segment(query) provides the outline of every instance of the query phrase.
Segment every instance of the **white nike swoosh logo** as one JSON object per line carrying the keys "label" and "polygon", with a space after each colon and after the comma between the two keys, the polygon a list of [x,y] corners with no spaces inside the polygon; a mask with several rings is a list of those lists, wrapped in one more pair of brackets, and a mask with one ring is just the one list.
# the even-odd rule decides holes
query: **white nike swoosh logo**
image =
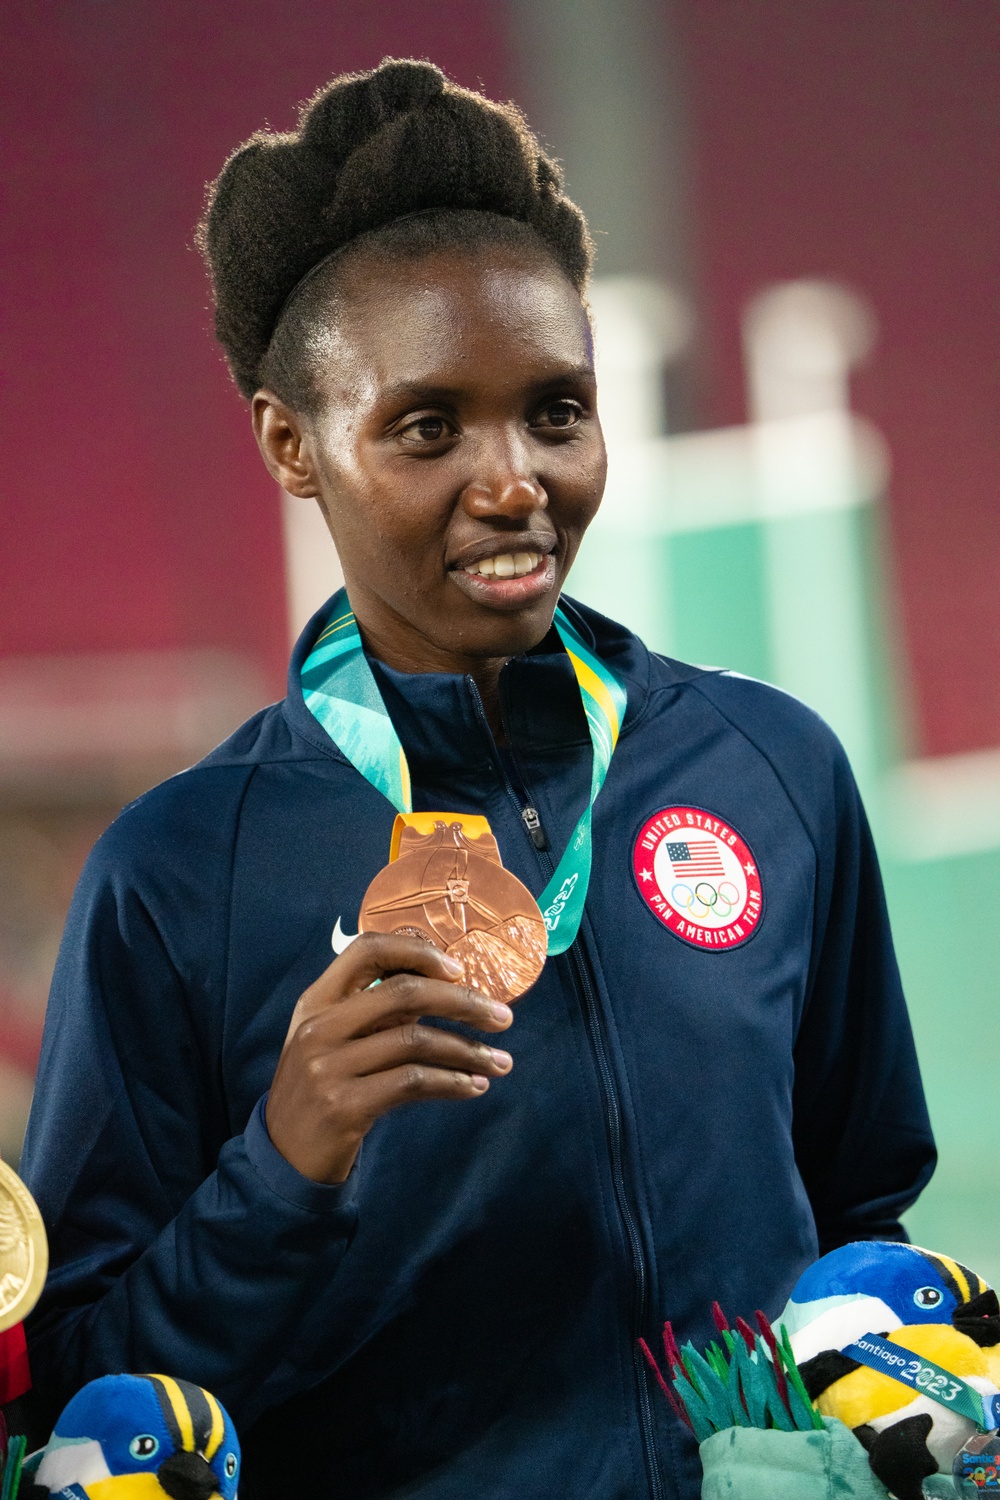
{"label": "white nike swoosh logo", "polygon": [[338,955],[344,952],[351,943],[356,939],[359,934],[347,934],[342,929],[340,916],[338,916],[332,935],[331,942],[332,949]]}

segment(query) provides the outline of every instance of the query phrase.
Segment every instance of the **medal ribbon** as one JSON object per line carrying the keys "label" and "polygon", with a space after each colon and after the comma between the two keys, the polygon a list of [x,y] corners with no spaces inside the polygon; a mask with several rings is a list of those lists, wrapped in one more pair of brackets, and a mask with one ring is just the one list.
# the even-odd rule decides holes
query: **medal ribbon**
{"label": "medal ribbon", "polygon": [[[330,619],[303,665],[301,679],[305,705],[349,761],[401,813],[412,812],[411,781],[406,757],[364,653],[360,632],[343,588],[333,599]],[[589,649],[559,605],[553,621],[569,657],[579,686],[593,748],[593,761],[590,799],[550,880],[538,899],[548,936],[548,953],[555,956],[572,946],[582,918],[592,865],[592,807],[603,785],[626,713],[627,699],[623,683]]]}
{"label": "medal ribbon", "polygon": [[844,1349],[843,1353],[854,1360],[911,1388],[915,1395],[923,1395],[971,1420],[982,1430],[991,1430],[1000,1426],[1000,1396],[986,1395],[962,1379],[922,1356],[918,1356],[900,1344],[891,1342],[870,1332]]}

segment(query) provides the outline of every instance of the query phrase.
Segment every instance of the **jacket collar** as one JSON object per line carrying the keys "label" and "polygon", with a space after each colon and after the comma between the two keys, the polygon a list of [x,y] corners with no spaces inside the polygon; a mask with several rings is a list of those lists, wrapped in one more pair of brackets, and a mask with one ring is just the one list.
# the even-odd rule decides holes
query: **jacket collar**
{"label": "jacket collar", "polygon": [[[436,780],[451,767],[468,774],[491,764],[492,744],[473,679],[457,674],[399,672],[369,657],[387,709],[405,749],[415,781],[421,782],[432,769]],[[504,718],[512,752],[531,757],[590,743],[574,672],[554,629],[531,653],[512,659],[503,670],[500,687]],[[564,596],[562,605],[591,647],[627,684],[628,708],[623,732],[627,732],[643,713],[649,693],[650,659],[645,647],[630,631]],[[346,760],[304,703],[300,669],[329,617],[329,599],[307,624],[291,655],[284,715],[292,730],[326,755]]]}

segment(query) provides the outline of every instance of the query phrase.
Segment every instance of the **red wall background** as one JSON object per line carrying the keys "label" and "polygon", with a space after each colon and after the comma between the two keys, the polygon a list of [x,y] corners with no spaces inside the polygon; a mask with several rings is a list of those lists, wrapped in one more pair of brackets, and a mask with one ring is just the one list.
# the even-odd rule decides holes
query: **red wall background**
{"label": "red wall background", "polygon": [[[387,52],[430,56],[459,79],[505,97],[514,91],[503,7],[474,0],[356,4],[329,0],[39,0],[5,14],[5,56],[2,248],[6,285],[0,330],[4,471],[0,518],[0,653],[209,645],[243,648],[263,667],[271,692],[280,693],[286,659],[279,511],[211,336],[206,281],[190,240],[203,189],[233,145],[264,121],[282,129],[294,121],[294,105],[338,69],[372,66]],[[888,434],[894,461],[891,516],[923,751],[941,753],[1000,743],[1000,629],[997,390],[1000,361],[996,218],[1000,140],[995,124],[1000,7],[986,0],[675,0],[674,15],[688,69],[698,266],[708,327],[704,420],[714,425],[744,418],[738,313],[751,293],[776,279],[833,275],[868,295],[883,329],[872,364],[856,381],[856,404]]]}
{"label": "red wall background", "polygon": [[687,64],[692,131],[697,264],[709,323],[706,394],[709,425],[745,420],[739,340],[739,312],[753,292],[769,282],[816,274],[841,280],[866,295],[878,314],[882,335],[869,365],[855,380],[854,405],[878,424],[889,440],[893,463],[890,516],[922,752],[941,754],[1000,744],[1000,241],[998,217],[1000,198],[1000,6],[980,0],[678,0],[673,10]]}
{"label": "red wall background", "polygon": [[369,5],[329,0],[42,0],[9,9],[4,20],[2,253],[6,286],[0,330],[0,440],[5,459],[0,507],[0,650],[4,655],[211,645],[242,648],[262,666],[272,694],[282,693],[286,661],[286,627],[279,508],[254,446],[247,417],[211,337],[206,278],[191,241],[206,181],[215,176],[232,147],[265,122],[281,130],[294,124],[295,106],[337,71],[372,67],[386,54],[430,56],[461,82],[508,96],[502,16],[495,7],[452,0]]}

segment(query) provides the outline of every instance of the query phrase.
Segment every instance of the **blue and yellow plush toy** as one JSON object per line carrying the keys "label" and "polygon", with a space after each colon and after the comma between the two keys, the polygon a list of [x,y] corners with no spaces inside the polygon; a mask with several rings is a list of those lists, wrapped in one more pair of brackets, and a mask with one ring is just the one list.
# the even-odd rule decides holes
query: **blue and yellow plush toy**
{"label": "blue and yellow plush toy", "polygon": [[[939,1394],[962,1393],[969,1409],[985,1397],[987,1412],[1000,1391],[1000,1303],[994,1290],[974,1272],[949,1257],[903,1243],[863,1242],[847,1245],[817,1260],[801,1277],[779,1322],[785,1324],[806,1389],[824,1416],[839,1418],[868,1450],[870,1467],[897,1500],[922,1500],[923,1482],[937,1475],[951,1475],[954,1457],[978,1429],[975,1422]],[[915,1360],[899,1359],[898,1366],[921,1369],[913,1385],[856,1359],[850,1351],[868,1357],[859,1342],[875,1334],[874,1349],[907,1351]]]}
{"label": "blue and yellow plush toy", "polygon": [[231,1419],[216,1398],[198,1386],[163,1375],[112,1375],[88,1383],[65,1407],[45,1448],[27,1460],[20,1495],[36,1500],[47,1494],[57,1500],[160,1500],[165,1495],[174,1500],[236,1500],[241,1451]]}

